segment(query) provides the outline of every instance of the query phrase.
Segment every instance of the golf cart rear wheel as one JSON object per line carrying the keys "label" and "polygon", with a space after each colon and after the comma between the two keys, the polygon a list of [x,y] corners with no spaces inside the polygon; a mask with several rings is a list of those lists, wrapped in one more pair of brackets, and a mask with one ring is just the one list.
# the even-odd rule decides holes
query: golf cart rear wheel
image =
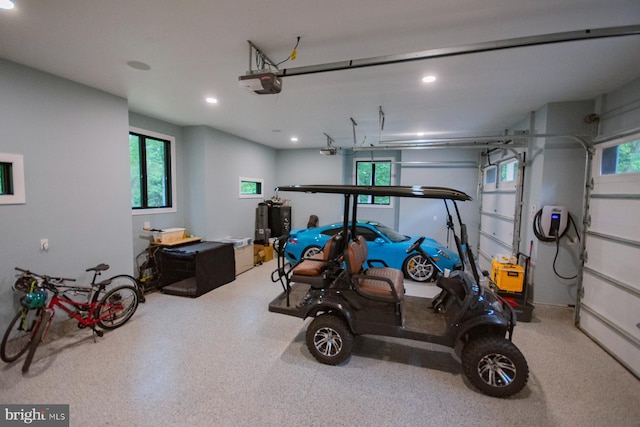
{"label": "golf cart rear wheel", "polygon": [[329,365],[336,365],[342,363],[350,357],[353,345],[354,336],[346,322],[341,318],[337,316],[329,314],[324,314],[314,319],[307,329],[306,336],[306,344],[311,354],[321,363]]}
{"label": "golf cart rear wheel", "polygon": [[421,255],[416,253],[406,259],[403,268],[403,272],[406,277],[418,282],[424,282],[432,280],[434,278],[436,270],[432,263],[430,262]]}
{"label": "golf cart rear wheel", "polygon": [[489,336],[475,339],[467,343],[462,350],[462,363],[465,374],[473,385],[485,394],[495,397],[506,397],[516,394],[525,386],[528,379],[529,371],[527,363],[524,357],[517,347],[511,341],[499,336]]}

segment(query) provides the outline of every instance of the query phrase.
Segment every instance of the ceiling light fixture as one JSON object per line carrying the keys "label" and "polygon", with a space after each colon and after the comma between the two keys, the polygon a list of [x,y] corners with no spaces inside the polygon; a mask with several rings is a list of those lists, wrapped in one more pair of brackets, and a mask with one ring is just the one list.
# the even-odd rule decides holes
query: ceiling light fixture
{"label": "ceiling light fixture", "polygon": [[12,0],[0,0],[0,9],[4,9],[9,10],[14,8],[15,6]]}
{"label": "ceiling light fixture", "polygon": [[212,104],[216,104],[218,103],[218,99],[213,97],[207,97],[206,100],[206,102]]}
{"label": "ceiling light fixture", "polygon": [[423,83],[431,83],[436,81],[436,76],[432,75],[427,75],[423,77],[422,80]]}
{"label": "ceiling light fixture", "polygon": [[147,71],[151,69],[151,66],[145,63],[138,61],[132,60],[127,62],[128,66],[137,70],[143,71]]}
{"label": "ceiling light fixture", "polygon": [[291,142],[298,142],[298,138],[296,137],[292,137],[290,138]]}

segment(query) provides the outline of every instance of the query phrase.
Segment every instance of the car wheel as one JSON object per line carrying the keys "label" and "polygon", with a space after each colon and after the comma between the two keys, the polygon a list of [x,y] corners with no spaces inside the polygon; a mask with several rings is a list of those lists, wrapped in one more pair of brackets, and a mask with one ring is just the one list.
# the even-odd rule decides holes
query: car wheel
{"label": "car wheel", "polygon": [[502,337],[496,336],[489,336],[475,339],[467,343],[463,348],[461,358],[465,374],[473,385],[485,394],[495,397],[506,397],[517,393],[526,385],[529,374],[528,366],[524,357],[517,347],[510,341]]}
{"label": "car wheel", "polygon": [[322,251],[320,247],[316,246],[308,246],[302,253],[302,259],[307,258],[308,258],[321,252]]}
{"label": "car wheel", "polygon": [[432,280],[435,276],[436,270],[432,263],[430,262],[421,255],[416,253],[406,259],[403,267],[403,271],[406,277],[418,282],[424,282]]}
{"label": "car wheel", "polygon": [[342,318],[330,314],[326,314],[318,317],[313,320],[307,329],[306,336],[306,343],[309,350],[316,360],[323,364],[332,365],[336,365],[342,363],[350,357],[353,345],[354,336],[347,324]]}

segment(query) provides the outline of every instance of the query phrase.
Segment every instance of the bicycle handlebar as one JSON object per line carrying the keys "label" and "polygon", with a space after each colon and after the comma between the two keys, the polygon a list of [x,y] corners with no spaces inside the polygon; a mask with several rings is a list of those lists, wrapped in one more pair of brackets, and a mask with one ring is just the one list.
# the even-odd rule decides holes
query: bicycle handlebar
{"label": "bicycle handlebar", "polygon": [[17,267],[15,267],[15,270],[19,271],[25,274],[37,277],[42,279],[46,281],[62,282],[69,281],[74,282],[77,280],[73,278],[54,277],[46,275],[41,275],[28,270]]}

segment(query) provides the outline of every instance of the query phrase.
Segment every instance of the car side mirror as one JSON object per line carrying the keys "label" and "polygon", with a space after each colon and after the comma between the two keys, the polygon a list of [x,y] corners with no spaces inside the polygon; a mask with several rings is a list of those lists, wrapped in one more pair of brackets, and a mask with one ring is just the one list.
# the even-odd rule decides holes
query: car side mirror
{"label": "car side mirror", "polygon": [[384,238],[383,240],[381,237],[377,237],[374,241],[374,243],[378,245],[382,245],[385,244]]}

